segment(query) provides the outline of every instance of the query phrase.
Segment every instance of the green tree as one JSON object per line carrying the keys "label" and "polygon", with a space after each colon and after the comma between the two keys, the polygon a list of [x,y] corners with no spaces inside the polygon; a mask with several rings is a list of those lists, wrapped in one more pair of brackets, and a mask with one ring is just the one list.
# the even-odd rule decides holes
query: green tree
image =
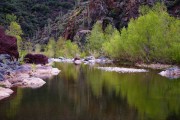
{"label": "green tree", "polygon": [[45,54],[49,57],[54,57],[55,56],[55,52],[56,48],[55,49],[56,43],[54,39],[55,38],[50,38],[50,39],[45,49]]}
{"label": "green tree", "polygon": [[40,44],[36,44],[35,47],[35,53],[40,53],[41,51],[41,45]]}
{"label": "green tree", "polygon": [[98,20],[98,23],[97,21],[95,25],[94,25],[90,35],[87,37],[87,41],[88,41],[86,45],[86,49],[88,50],[85,50],[92,54],[95,53],[100,53],[102,52],[101,47],[102,49],[102,44],[105,40],[105,37],[102,29],[102,25]]}
{"label": "green tree", "polygon": [[56,57],[62,56],[67,57],[71,57],[72,58],[76,56],[76,55],[80,55],[80,50],[77,44],[70,41],[71,40],[66,40],[66,42],[63,38],[59,38],[59,39],[56,44],[56,51],[55,49],[56,53]]}
{"label": "green tree", "polygon": [[16,21],[17,19],[17,17],[13,14],[7,14],[6,17],[6,22],[10,24],[12,22]]}

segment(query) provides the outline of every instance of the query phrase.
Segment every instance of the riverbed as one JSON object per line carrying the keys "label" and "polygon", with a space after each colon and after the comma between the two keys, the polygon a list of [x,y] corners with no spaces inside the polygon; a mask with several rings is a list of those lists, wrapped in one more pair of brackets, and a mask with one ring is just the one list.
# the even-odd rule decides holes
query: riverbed
{"label": "riverbed", "polygon": [[59,68],[62,72],[58,75],[50,79],[46,79],[46,84],[42,87],[37,89],[23,88],[13,88],[14,92],[12,96],[4,100],[0,101],[0,120],[168,120],[180,120],[180,79],[170,79],[160,76],[158,70],[149,70],[149,72],[143,73],[123,73],[109,72],[97,69],[96,66],[84,65],[77,65],[65,63],[56,63],[55,67]]}

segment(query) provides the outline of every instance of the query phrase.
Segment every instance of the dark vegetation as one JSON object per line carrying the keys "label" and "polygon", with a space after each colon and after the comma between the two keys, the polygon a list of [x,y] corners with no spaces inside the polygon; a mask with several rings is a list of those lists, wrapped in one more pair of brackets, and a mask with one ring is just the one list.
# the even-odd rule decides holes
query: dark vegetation
{"label": "dark vegetation", "polygon": [[41,30],[44,26],[48,24],[49,21],[54,19],[61,14],[63,15],[69,11],[67,10],[73,9],[75,2],[74,0],[38,0],[1,0],[0,5],[0,22],[2,25],[7,26],[10,24],[10,21],[8,21],[6,16],[9,14],[13,14],[18,17],[17,18],[17,19],[21,26],[23,30],[25,38],[26,37],[30,37],[34,36],[34,35],[37,30]]}

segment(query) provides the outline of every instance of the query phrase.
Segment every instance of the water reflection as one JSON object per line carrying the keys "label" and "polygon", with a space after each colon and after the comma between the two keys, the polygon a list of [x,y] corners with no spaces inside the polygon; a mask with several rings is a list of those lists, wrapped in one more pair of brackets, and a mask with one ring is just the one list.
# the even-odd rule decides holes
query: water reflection
{"label": "water reflection", "polygon": [[[151,72],[151,73],[126,74],[112,73],[102,71],[94,69],[90,69],[90,71],[87,67],[83,66],[81,68],[83,72],[79,77],[84,76],[85,81],[95,97],[99,99],[101,99],[105,96],[113,96],[117,99],[122,100],[122,99],[127,100],[128,104],[132,107],[137,109],[138,111],[138,119],[166,119],[169,117],[176,117],[180,119],[180,117],[178,117],[180,113],[180,79],[178,80],[171,80],[164,78],[160,76],[156,73]],[[74,68],[74,67],[70,65],[68,69]],[[83,78],[78,78],[79,80]]]}
{"label": "water reflection", "polygon": [[83,66],[76,66],[72,64],[59,64],[59,63],[55,65],[63,71],[59,75],[50,80],[47,80],[47,84],[41,88],[36,90],[28,89],[17,89],[17,94],[9,100],[0,101],[0,118],[3,120],[122,120],[150,120],[148,119],[157,120],[173,119],[172,120],[180,119],[180,80],[169,80],[160,76],[153,72],[148,73],[128,74],[122,74],[110,72],[106,72],[82,65]]}

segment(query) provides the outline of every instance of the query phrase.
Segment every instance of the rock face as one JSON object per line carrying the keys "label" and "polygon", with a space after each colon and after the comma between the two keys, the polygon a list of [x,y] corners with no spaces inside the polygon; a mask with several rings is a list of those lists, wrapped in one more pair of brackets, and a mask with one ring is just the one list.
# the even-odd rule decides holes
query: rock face
{"label": "rock face", "polygon": [[[101,21],[103,25],[103,29],[105,29],[108,24],[112,24],[114,26],[118,29],[120,29],[125,26],[127,26],[128,23],[131,18],[135,18],[138,17],[139,13],[139,7],[142,5],[147,5],[151,6],[155,4],[156,2],[160,2],[160,0],[88,0],[85,5],[83,5],[74,10],[75,11],[69,14],[70,18],[71,19],[66,20],[67,22],[65,26],[64,27],[64,33],[63,35],[65,39],[70,39],[78,42],[79,41],[84,42],[84,38],[86,34],[82,34],[81,32],[82,30],[88,32],[92,27],[96,21]],[[162,0],[164,1],[169,13],[173,16],[178,17],[180,17],[180,1],[178,0]]]}
{"label": "rock face", "polygon": [[24,62],[28,63],[37,64],[44,64],[44,65],[48,63],[48,57],[44,56],[46,55],[38,54],[27,54],[24,58]]}
{"label": "rock face", "polygon": [[5,35],[4,29],[1,27],[0,28],[0,54],[9,54],[11,56],[15,57],[17,60],[19,56],[17,45],[17,39],[16,38],[11,36]]}
{"label": "rock face", "polygon": [[[139,13],[139,7],[142,5],[147,5],[151,6],[155,4],[157,2],[159,2],[159,0],[90,0],[89,8],[90,14],[91,19],[92,17],[92,21],[93,23],[97,21],[98,20],[102,20],[105,26],[107,22],[108,23],[112,23],[112,21],[117,28],[122,28],[123,26],[127,26],[128,21],[132,18],[134,18],[138,17]],[[167,7],[170,14],[177,17],[180,17],[180,1],[164,0],[165,4]]]}

